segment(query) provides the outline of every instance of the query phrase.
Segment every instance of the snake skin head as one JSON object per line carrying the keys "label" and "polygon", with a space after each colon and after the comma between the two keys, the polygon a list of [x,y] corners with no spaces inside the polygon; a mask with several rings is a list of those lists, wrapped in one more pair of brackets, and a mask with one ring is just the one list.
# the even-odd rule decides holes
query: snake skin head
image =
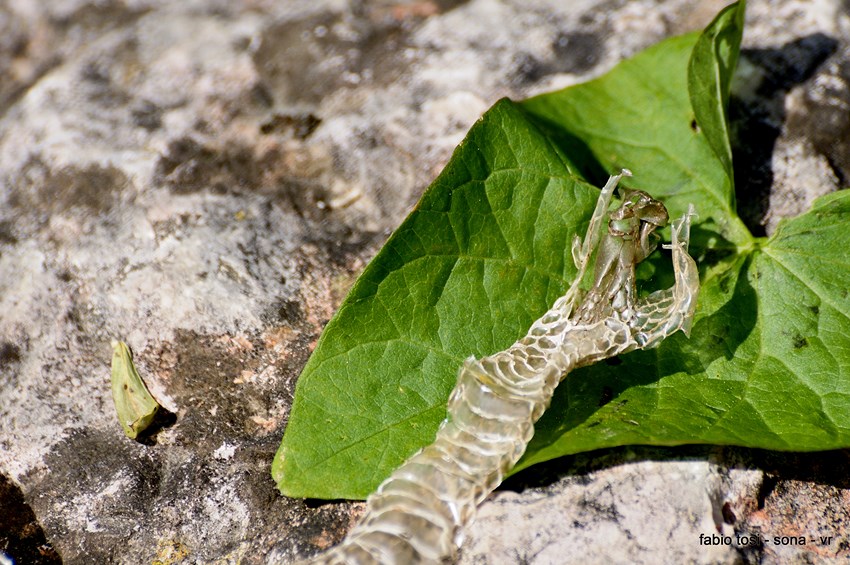
{"label": "snake skin head", "polygon": [[623,201],[619,208],[611,213],[611,220],[614,221],[635,218],[641,222],[645,222],[657,227],[662,227],[668,224],[669,218],[667,210],[662,202],[653,198],[647,193],[643,191],[621,187],[619,191],[622,197]]}
{"label": "snake skin head", "polygon": [[628,240],[637,240],[638,244],[635,249],[634,263],[642,261],[656,249],[660,237],[655,232],[657,228],[667,225],[669,218],[667,210],[662,202],[653,198],[647,192],[621,187],[619,191],[623,199],[621,205],[610,214],[609,225],[609,234]]}

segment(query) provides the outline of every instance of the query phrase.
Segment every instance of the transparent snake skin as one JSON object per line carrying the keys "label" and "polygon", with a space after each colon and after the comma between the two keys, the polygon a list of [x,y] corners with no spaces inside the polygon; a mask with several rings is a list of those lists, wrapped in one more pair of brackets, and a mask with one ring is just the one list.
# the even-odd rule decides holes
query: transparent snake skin
{"label": "transparent snake skin", "polygon": [[[572,252],[579,272],[573,285],[530,329],[527,335],[505,350],[481,359],[468,358],[460,369],[457,384],[448,400],[448,417],[439,428],[434,442],[414,455],[388,477],[368,499],[366,513],[341,544],[309,562],[317,564],[383,564],[450,563],[456,560],[465,528],[474,517],[478,504],[498,485],[523,454],[534,432],[534,425],[550,403],[555,386],[573,369],[639,348],[653,347],[677,330],[689,331],[699,288],[697,268],[687,251],[692,210],[673,224],[671,248],[675,277],[675,286],[636,301],[634,266],[655,249],[657,238],[653,231],[668,221],[665,207],[644,192],[624,190],[625,200],[615,211],[608,212],[614,189],[626,171],[611,178],[602,191],[584,241],[576,238]],[[587,293],[579,289],[596,247],[593,284]]]}

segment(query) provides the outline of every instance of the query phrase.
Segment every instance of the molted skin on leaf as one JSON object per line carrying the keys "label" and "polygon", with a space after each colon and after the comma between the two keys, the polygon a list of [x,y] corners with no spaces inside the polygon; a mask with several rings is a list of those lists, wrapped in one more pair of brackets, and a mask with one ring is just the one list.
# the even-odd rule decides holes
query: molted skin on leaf
{"label": "molted skin on leaf", "polygon": [[[527,335],[508,349],[481,359],[468,358],[460,369],[458,381],[448,400],[448,417],[441,425],[435,440],[394,471],[367,500],[367,512],[341,545],[312,561],[317,564],[338,565],[353,562],[374,564],[443,563],[456,561],[466,526],[473,520],[478,505],[488,496],[518,461],[534,433],[534,424],[549,405],[556,385],[575,368],[639,348],[654,347],[674,332],[690,327],[699,289],[697,266],[687,252],[692,209],[672,227],[672,245],[676,285],[638,302],[635,295],[635,266],[656,247],[651,238],[655,229],[668,221],[665,206],[644,192],[624,190],[624,201],[614,212],[607,213],[615,185],[628,171],[610,178],[601,192],[584,241],[574,244],[574,256],[579,273],[572,286],[543,317],[534,322]],[[579,289],[594,252],[597,258],[593,287],[586,293]],[[607,233],[602,235],[604,218],[608,216]]]}

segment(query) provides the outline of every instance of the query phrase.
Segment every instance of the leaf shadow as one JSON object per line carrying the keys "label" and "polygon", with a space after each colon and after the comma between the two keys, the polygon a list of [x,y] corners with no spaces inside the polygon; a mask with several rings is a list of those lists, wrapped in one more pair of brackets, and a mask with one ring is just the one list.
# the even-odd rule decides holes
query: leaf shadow
{"label": "leaf shadow", "polygon": [[732,242],[724,237],[718,230],[710,229],[704,224],[697,223],[691,227],[689,247],[692,256],[695,256],[703,279],[706,270],[728,260],[737,253],[737,246]]}
{"label": "leaf shadow", "polygon": [[[688,444],[679,446],[622,446],[597,450],[566,456],[542,463],[506,479],[497,490],[521,493],[527,490],[542,489],[548,490],[563,480],[588,482],[593,474],[627,464],[646,462],[705,461],[727,470],[761,470],[765,474],[757,488],[757,507],[752,510],[762,510],[770,504],[770,497],[799,496],[799,492],[788,492],[794,489],[801,490],[822,487],[850,490],[850,478],[844,470],[850,462],[850,449],[813,452],[780,452],[747,447]],[[720,492],[721,497],[712,501],[718,514],[722,514],[724,501]],[[722,516],[728,524],[746,518],[735,516],[729,518]]]}
{"label": "leaf shadow", "polygon": [[42,565],[61,565],[63,559],[48,540],[39,517],[28,501],[22,489],[6,474],[0,472],[0,507],[3,511],[0,521],[0,556],[7,558],[2,563],[36,563]]}
{"label": "leaf shadow", "polygon": [[[696,261],[700,272],[700,277],[703,281],[708,270],[719,265],[724,262],[729,263],[734,260],[737,250],[736,245],[724,237],[718,230],[712,229],[705,223],[693,225],[690,230],[689,252]],[[636,280],[640,296],[644,296],[656,290],[673,286],[675,282],[675,276],[672,265],[671,252],[659,246],[658,252],[652,254],[645,260],[637,265]],[[664,240],[669,240],[669,236],[662,236]]]}
{"label": "leaf shadow", "polygon": [[520,493],[532,489],[548,489],[563,479],[586,480],[594,473],[613,468],[626,463],[635,463],[645,461],[699,461],[707,459],[717,447],[706,445],[661,446],[628,445],[599,449],[565,456],[538,464],[509,477],[498,487],[497,491],[508,491]]}
{"label": "leaf shadow", "polygon": [[690,338],[672,340],[669,345],[669,357],[677,362],[672,368],[692,376],[699,375],[716,359],[721,356],[728,360],[734,358],[738,349],[747,339],[755,327],[758,317],[758,296],[750,281],[750,277],[758,277],[759,273],[751,274],[753,255],[748,254],[742,258],[739,270],[732,268],[714,277],[709,284],[713,286],[708,289],[730,298],[714,312],[696,320]]}
{"label": "leaf shadow", "polygon": [[525,118],[536,127],[550,140],[553,145],[565,155],[569,156],[571,167],[576,169],[579,176],[594,186],[603,186],[612,172],[606,170],[598,160],[589,146],[584,140],[567,130],[564,124],[558,123],[524,109],[521,104],[516,106],[521,109]]}
{"label": "leaf shadow", "polygon": [[[740,67],[738,73],[738,87],[734,85],[728,111],[732,134],[732,145],[738,214],[756,238],[765,236],[765,225],[773,179],[772,161],[775,146],[786,120],[785,99],[791,89],[812,77],[820,65],[838,49],[839,41],[822,33],[815,33],[787,43],[778,48],[764,49],[743,49],[740,57],[750,63],[749,77],[743,77]],[[757,86],[752,90],[752,83],[757,80]]]}
{"label": "leaf shadow", "polygon": [[[759,498],[759,510],[764,507],[765,500],[782,482],[811,483],[827,487],[833,487],[844,490],[850,490],[850,476],[846,473],[850,460],[850,449],[844,449],[814,452],[781,452],[759,449],[734,448],[751,456],[756,466],[765,471],[769,479],[762,487]],[[739,464],[736,468],[748,468],[747,464]]]}
{"label": "leaf shadow", "polygon": [[157,437],[160,431],[171,427],[177,422],[177,414],[168,410],[164,406],[160,406],[150,426],[141,432],[135,439],[138,443],[149,446],[153,446],[157,444]]}

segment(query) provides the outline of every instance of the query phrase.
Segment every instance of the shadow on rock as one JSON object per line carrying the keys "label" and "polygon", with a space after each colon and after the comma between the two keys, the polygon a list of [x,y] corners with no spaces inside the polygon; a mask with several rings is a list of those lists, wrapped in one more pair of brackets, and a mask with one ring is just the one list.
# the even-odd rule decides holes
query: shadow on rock
{"label": "shadow on rock", "polygon": [[[785,99],[791,89],[812,77],[820,65],[836,51],[839,41],[817,32],[774,49],[744,49],[741,53],[742,62],[750,62],[749,74],[743,64],[738,71],[738,87],[734,85],[729,110],[729,117],[733,132],[733,157],[735,165],[735,182],[739,214],[755,237],[766,236],[764,222],[768,208],[770,191],[773,183],[772,162],[774,148],[786,118]],[[751,78],[756,78],[757,85],[754,90],[745,92],[744,83],[752,85]]]}

